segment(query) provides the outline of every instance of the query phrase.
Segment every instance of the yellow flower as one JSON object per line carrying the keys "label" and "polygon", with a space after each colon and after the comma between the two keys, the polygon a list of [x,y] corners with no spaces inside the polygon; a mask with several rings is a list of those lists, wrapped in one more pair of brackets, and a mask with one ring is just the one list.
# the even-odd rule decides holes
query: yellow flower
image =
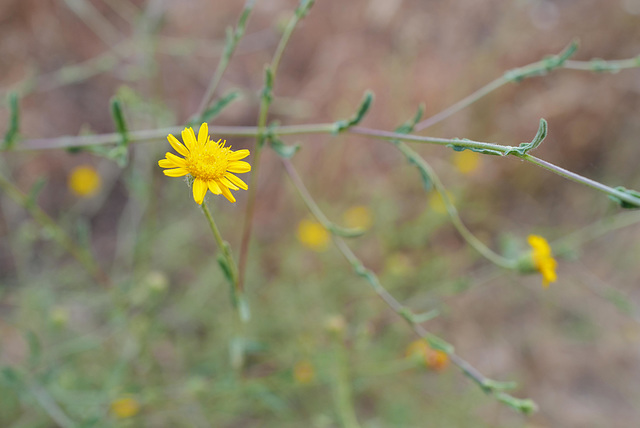
{"label": "yellow flower", "polygon": [[366,230],[370,228],[373,224],[373,220],[371,212],[368,207],[362,205],[358,205],[350,208],[344,213],[343,217],[345,222],[345,226],[350,228]]}
{"label": "yellow flower", "polygon": [[111,410],[113,414],[117,417],[122,419],[129,418],[134,416],[138,413],[140,409],[140,405],[138,401],[134,398],[129,396],[125,396],[114,400],[111,404]]}
{"label": "yellow flower", "polygon": [[86,165],[76,167],[72,170],[68,178],[68,187],[74,194],[80,197],[90,197],[95,195],[101,187],[101,177],[93,167]]}
{"label": "yellow flower", "polygon": [[469,174],[476,170],[479,166],[481,159],[480,153],[470,150],[466,150],[459,152],[455,152],[453,156],[453,162],[456,169],[463,174]]}
{"label": "yellow flower", "polygon": [[298,362],[294,366],[293,371],[293,375],[296,382],[303,385],[312,383],[315,378],[315,370],[312,364],[307,360],[303,360]]}
{"label": "yellow flower", "polygon": [[201,205],[208,190],[217,195],[222,194],[232,203],[236,201],[230,190],[248,189],[247,184],[232,173],[245,173],[251,170],[250,164],[242,160],[250,154],[249,150],[232,151],[230,147],[225,147],[226,140],[214,142],[209,137],[207,123],[203,123],[200,128],[197,139],[192,128],[185,128],[182,132],[183,144],[171,134],[167,137],[170,144],[183,158],[168,152],[165,159],[158,161],[159,167],[166,168],[164,174],[171,177],[179,177],[190,175],[193,179],[193,194],[195,202]]}
{"label": "yellow flower", "polygon": [[[442,215],[447,214],[447,207],[442,196],[438,191],[434,190],[430,194],[428,202],[429,206],[437,213]],[[450,192],[446,192],[449,200],[453,203],[455,203],[453,196]]]}
{"label": "yellow flower", "polygon": [[532,256],[535,267],[542,275],[543,279],[543,286],[548,287],[551,282],[555,282],[557,279],[556,271],[557,261],[553,258],[551,248],[545,238],[537,235],[529,235],[528,240],[529,243],[532,248]]}
{"label": "yellow flower", "polygon": [[317,252],[325,251],[328,247],[330,237],[329,233],[320,223],[304,219],[298,224],[297,234],[298,240],[307,247]]}
{"label": "yellow flower", "polygon": [[428,368],[438,371],[444,370],[449,364],[449,358],[447,354],[440,350],[435,350],[430,347],[426,340],[420,339],[410,343],[405,353],[407,358],[415,359]]}

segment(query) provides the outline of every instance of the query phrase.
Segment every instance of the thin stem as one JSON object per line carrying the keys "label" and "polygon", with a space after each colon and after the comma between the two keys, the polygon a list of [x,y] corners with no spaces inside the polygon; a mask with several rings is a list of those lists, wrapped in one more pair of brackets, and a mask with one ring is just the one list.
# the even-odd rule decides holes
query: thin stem
{"label": "thin stem", "polygon": [[583,184],[589,187],[619,199],[630,204],[640,207],[640,198],[631,195],[588,178],[580,175],[528,154],[519,157],[524,160],[534,164],[563,177],[572,181]]}
{"label": "thin stem", "polygon": [[65,413],[45,389],[38,385],[28,385],[28,392],[32,395],[53,421],[61,428],[74,428],[77,426]]}
{"label": "thin stem", "polygon": [[89,1],[83,0],[65,0],[65,2],[70,9],[97,35],[107,46],[112,46],[118,42],[120,38],[120,33]]}
{"label": "thin stem", "polygon": [[350,379],[348,369],[348,355],[345,351],[343,343],[336,336],[334,347],[334,372],[332,378],[334,400],[337,412],[343,428],[359,428],[360,426],[356,414],[354,406]]}
{"label": "thin stem", "polygon": [[578,248],[589,242],[614,231],[636,224],[640,222],[640,212],[634,211],[620,213],[612,217],[601,219],[592,224],[582,228],[564,237],[553,242],[552,246],[554,250],[560,256],[574,248]]}
{"label": "thin stem", "polygon": [[[470,149],[487,150],[497,153],[513,153],[515,147],[511,146],[464,139],[465,140],[418,136],[360,127],[353,127],[345,131],[355,134],[383,140],[393,140],[449,146],[453,145]],[[37,150],[58,148],[77,147],[88,145],[112,144],[120,141],[121,135],[116,133],[91,136],[63,137],[50,139],[35,139],[22,141],[17,146],[16,150]],[[615,197],[630,204],[640,206],[640,199],[629,194],[605,185],[528,154],[522,155],[513,155],[563,177],[582,184]],[[270,130],[274,135],[285,135],[330,133],[333,128],[333,124],[312,124],[274,127]],[[212,126],[211,132],[220,135],[247,136],[255,136],[259,138],[263,135],[264,127],[224,126]],[[128,134],[131,142],[137,142],[162,138],[169,134],[180,132],[182,127],[172,127],[156,130],[133,131]],[[258,171],[261,148],[259,143],[254,153],[254,161],[247,212],[253,213]],[[250,224],[243,235],[243,246],[245,255],[250,233],[252,215],[245,221],[245,225]],[[241,248],[241,256],[240,271],[243,271],[243,253]]]}
{"label": "thin stem", "polygon": [[[248,196],[248,200],[246,208],[240,248],[239,263],[239,279],[238,288],[241,292],[244,288],[246,268],[248,258],[249,246],[253,225],[253,219],[255,211],[256,199],[262,147],[265,142],[264,138],[272,89],[272,87],[266,87],[275,81],[279,64],[286,46],[291,36],[299,21],[303,16],[301,9],[297,9],[284,31],[273,57],[268,67],[268,73],[270,73],[270,79],[265,79],[265,88],[261,99],[253,161]],[[310,7],[310,3],[305,7]]]}
{"label": "thin stem", "polygon": [[230,251],[227,243],[223,239],[211,213],[207,206],[206,202],[203,202],[201,207],[209,224],[210,228],[214,235],[214,237],[219,248],[222,252],[226,260],[230,270],[231,278],[233,284],[237,289],[238,283],[238,274],[237,267]]}
{"label": "thin stem", "polygon": [[607,61],[598,59],[593,59],[589,61],[575,61],[566,59],[551,64],[547,58],[506,72],[500,77],[487,84],[473,93],[437,114],[422,121],[415,126],[415,131],[421,131],[442,121],[469,106],[485,96],[510,82],[518,82],[530,77],[543,75],[558,69],[567,69],[596,72],[615,72],[625,69],[637,68],[640,67],[640,57],[620,60],[611,60]]}
{"label": "thin stem", "polygon": [[26,195],[4,177],[0,175],[0,188],[13,200],[30,214],[42,228],[48,230],[55,242],[64,249],[79,262],[83,265],[86,270],[101,284],[105,286],[110,286],[110,280],[102,270],[91,254],[90,250],[78,246],[68,234],[49,216]]}
{"label": "thin stem", "polygon": [[248,0],[246,3],[236,29],[232,30],[228,34],[228,38],[225,44],[225,48],[219,61],[215,72],[210,81],[205,94],[202,99],[195,115],[196,118],[200,118],[205,110],[209,105],[217,87],[234,53],[238,43],[244,34],[245,27],[248,16],[256,0]]}
{"label": "thin stem", "polygon": [[574,70],[597,72],[615,72],[623,69],[640,68],[640,57],[639,57],[620,60],[607,60],[593,59],[589,61],[580,61],[568,60],[563,64],[562,68]]}
{"label": "thin stem", "polygon": [[468,96],[442,111],[416,124],[415,129],[417,131],[421,131],[442,121],[479,100],[488,94],[508,83],[508,80],[503,77],[501,77],[489,83]]}

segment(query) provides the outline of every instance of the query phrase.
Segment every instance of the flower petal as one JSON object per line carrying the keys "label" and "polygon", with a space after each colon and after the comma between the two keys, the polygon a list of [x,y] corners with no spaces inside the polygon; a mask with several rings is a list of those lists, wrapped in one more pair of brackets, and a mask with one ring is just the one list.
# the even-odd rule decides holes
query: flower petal
{"label": "flower petal", "polygon": [[171,146],[180,154],[186,157],[189,154],[189,150],[175,137],[171,134],[169,134],[167,138]]}
{"label": "flower petal", "polygon": [[221,179],[220,177],[220,182],[232,190],[239,190],[239,187],[238,187],[230,181],[224,177],[222,177]]}
{"label": "flower petal", "polygon": [[217,181],[217,183],[221,190],[223,195],[231,202],[233,203],[237,201],[236,200],[235,197],[231,194],[230,190],[223,184],[219,181]]}
{"label": "flower petal", "polygon": [[175,164],[176,166],[186,168],[187,164],[184,158],[179,157],[173,154],[174,153],[167,152],[166,154],[166,158]]}
{"label": "flower petal", "polygon": [[166,169],[162,172],[166,175],[172,177],[181,177],[186,175],[190,173],[186,169],[182,168],[175,168],[173,169]]}
{"label": "flower petal", "polygon": [[235,185],[239,187],[241,189],[246,190],[248,189],[248,185],[242,180],[236,176],[230,173],[227,173],[223,176]]}
{"label": "flower petal", "polygon": [[206,182],[200,178],[196,178],[193,183],[193,194],[195,202],[201,205],[203,203],[208,187]]}
{"label": "flower petal", "polygon": [[192,128],[190,126],[189,128],[185,128],[182,132],[182,138],[186,146],[189,151],[193,151],[197,146],[197,142],[195,138],[195,134]]}
{"label": "flower petal", "polygon": [[207,143],[209,139],[208,130],[208,125],[205,121],[200,127],[197,140],[198,144],[202,147],[204,147],[206,143]]}
{"label": "flower petal", "polygon": [[250,151],[246,149],[241,149],[243,150],[233,151],[229,154],[228,158],[230,161],[234,161],[243,159],[250,155]]}
{"label": "flower petal", "polygon": [[243,161],[231,161],[227,167],[227,171],[235,173],[245,173],[250,171],[252,166],[248,163]]}
{"label": "flower petal", "polygon": [[214,180],[210,180],[209,182],[208,180],[208,187],[211,192],[217,195],[219,195],[223,192],[222,191],[218,185]]}
{"label": "flower petal", "polygon": [[177,168],[181,167],[180,165],[176,165],[175,163],[168,159],[162,159],[158,161],[158,165],[163,168]]}

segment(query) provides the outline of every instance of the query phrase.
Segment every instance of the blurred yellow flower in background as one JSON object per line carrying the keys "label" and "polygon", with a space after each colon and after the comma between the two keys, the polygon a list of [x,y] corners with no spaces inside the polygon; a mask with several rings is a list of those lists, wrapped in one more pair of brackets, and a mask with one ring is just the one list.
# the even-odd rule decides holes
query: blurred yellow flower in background
{"label": "blurred yellow flower in background", "polygon": [[117,417],[123,419],[132,417],[139,413],[140,405],[138,401],[134,398],[130,396],[124,396],[112,401],[110,408],[113,414]]}
{"label": "blurred yellow flower in background", "polygon": [[[437,190],[433,190],[430,195],[428,200],[428,204],[436,213],[441,214],[447,214],[447,208],[445,203],[441,195]],[[454,199],[451,193],[447,191],[447,195],[449,199],[454,203]]]}
{"label": "blurred yellow flower in background", "polygon": [[410,257],[405,254],[398,252],[392,254],[388,257],[385,262],[385,268],[390,274],[401,277],[410,273],[414,270],[413,269]]}
{"label": "blurred yellow flower in background", "polygon": [[297,230],[297,238],[303,245],[312,250],[320,252],[327,250],[330,239],[330,233],[325,229],[323,225],[317,222],[305,219],[299,223]]}
{"label": "blurred yellow flower in background", "polygon": [[373,218],[372,214],[370,210],[367,206],[361,205],[351,206],[344,214],[343,217],[345,224],[345,226],[349,228],[366,230],[372,227],[373,222]]}
{"label": "blurred yellow flower in background", "polygon": [[294,366],[293,371],[293,376],[296,382],[300,384],[304,385],[312,383],[315,379],[315,370],[313,366],[310,361],[306,360],[302,360],[297,362]]}
{"label": "blurred yellow flower in background", "polygon": [[552,251],[550,246],[545,238],[537,235],[529,235],[528,240],[529,244],[532,248],[532,256],[535,267],[542,275],[543,279],[543,287],[548,287],[551,282],[555,282],[557,280],[557,276],[556,272],[557,262],[552,255]]}
{"label": "blurred yellow flower in background", "polygon": [[86,165],[81,165],[72,170],[68,177],[68,187],[76,196],[89,198],[97,194],[101,186],[101,178],[97,171],[92,166]]}
{"label": "blurred yellow flower in background", "polygon": [[466,150],[459,152],[454,152],[453,157],[453,162],[456,169],[463,174],[470,174],[479,168],[481,160],[481,154],[477,152],[470,150]]}
{"label": "blurred yellow flower in background", "polygon": [[170,133],[167,138],[170,144],[184,159],[167,151],[165,159],[161,159],[158,163],[160,167],[165,168],[164,174],[171,177],[181,177],[189,175],[193,178],[193,194],[195,202],[201,205],[208,190],[217,195],[222,194],[232,203],[236,201],[230,190],[248,189],[247,184],[232,173],[245,173],[251,171],[251,164],[240,160],[250,155],[249,150],[232,151],[230,147],[225,147],[226,140],[211,141],[208,131],[208,123],[203,123],[200,128],[197,139],[192,128],[185,128],[182,132],[183,144]]}
{"label": "blurred yellow flower in background", "polygon": [[405,354],[407,358],[415,359],[417,360],[426,367],[436,371],[441,371],[448,367],[449,363],[449,358],[447,354],[440,350],[432,349],[429,345],[426,340],[419,339],[410,343],[407,348]]}

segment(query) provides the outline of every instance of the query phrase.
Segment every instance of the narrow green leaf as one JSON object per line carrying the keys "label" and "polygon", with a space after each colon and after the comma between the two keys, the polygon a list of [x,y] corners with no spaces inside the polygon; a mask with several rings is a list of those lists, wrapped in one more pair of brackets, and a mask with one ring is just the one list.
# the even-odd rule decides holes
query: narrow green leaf
{"label": "narrow green leaf", "polygon": [[509,70],[504,73],[504,78],[509,81],[518,82],[530,77],[539,76],[546,74],[555,69],[563,66],[566,61],[577,51],[579,44],[577,40],[573,40],[570,45],[557,55],[550,56],[536,63],[520,68]]}
{"label": "narrow green leaf", "polygon": [[[229,284],[231,284],[233,289],[235,290],[235,284],[233,284],[233,278],[231,268],[228,263],[227,260],[221,252],[217,257],[217,261],[223,273],[225,278]],[[235,302],[235,297],[234,300]]]}
{"label": "narrow green leaf", "polygon": [[518,399],[508,394],[504,393],[496,393],[495,396],[499,401],[516,410],[526,415],[532,414],[533,412],[537,411],[537,405],[532,400],[528,399]]}
{"label": "narrow green leaf", "polygon": [[255,4],[255,0],[247,0],[243,9],[243,11],[237,25],[236,30],[236,43],[244,34],[245,30],[247,21],[250,14]]}
{"label": "narrow green leaf", "polygon": [[261,97],[263,101],[268,105],[272,103],[273,83],[273,73],[270,66],[265,66],[265,81],[264,86],[262,90]]}
{"label": "narrow green leaf", "polygon": [[38,205],[36,202],[39,195],[43,188],[46,183],[46,179],[42,177],[39,177],[29,191],[26,201],[26,206],[32,208]]}
{"label": "narrow green leaf", "polygon": [[431,310],[423,313],[417,314],[413,314],[413,321],[418,324],[426,322],[439,316],[441,312],[437,309],[433,309]]}
{"label": "narrow green leaf", "polygon": [[358,124],[363,118],[369,109],[373,101],[374,96],[371,91],[367,91],[364,96],[358,109],[355,115],[349,119],[345,120],[341,120],[334,123],[334,128],[331,132],[335,135],[349,128]]}
{"label": "narrow green leaf", "polygon": [[454,347],[450,344],[442,339],[430,333],[426,338],[426,339],[430,347],[436,350],[440,350],[448,354],[454,353]]}
{"label": "narrow green leaf", "polygon": [[301,0],[299,5],[295,12],[296,16],[300,19],[304,18],[309,12],[310,8],[314,5],[315,0]]}
{"label": "narrow green leaf", "polygon": [[204,111],[199,119],[195,119],[189,122],[189,126],[196,126],[206,122],[207,123],[214,119],[216,117],[229,105],[237,99],[241,97],[240,91],[232,91],[219,99],[211,106]]}
{"label": "narrow green leaf", "polygon": [[293,157],[301,147],[300,144],[288,145],[276,138],[274,136],[271,132],[268,138],[270,147],[282,158],[289,159]]}
{"label": "narrow green leaf", "polygon": [[[505,156],[505,152],[500,151],[491,149],[480,148],[468,147],[460,145],[454,144],[448,144],[447,147],[449,147],[456,151],[460,152],[465,150],[469,150],[483,154],[497,156]],[[460,141],[472,141],[464,138],[461,139],[455,138],[455,140]]]}
{"label": "narrow green leaf", "polygon": [[535,136],[531,142],[527,143],[521,143],[517,148],[513,148],[506,151],[503,155],[507,155],[516,153],[520,155],[524,155],[530,151],[538,147],[547,136],[548,126],[547,121],[541,117],[538,130]]}
{"label": "narrow green leaf", "polygon": [[433,185],[432,186],[432,181],[428,171],[418,162],[413,158],[407,156],[407,160],[409,163],[417,168],[420,174],[424,189],[428,191],[432,189]]}
{"label": "narrow green leaf", "polygon": [[[407,134],[411,133],[414,129],[417,123],[420,122],[424,112],[424,104],[420,104],[416,113],[413,118],[396,128],[397,133]],[[432,189],[432,183],[428,173],[422,166],[413,159],[407,155],[408,162],[416,167],[420,173],[422,182],[424,187],[427,191]],[[397,146],[403,142],[399,140],[391,140],[391,144],[392,143]]]}
{"label": "narrow green leaf", "polygon": [[482,388],[486,390],[494,392],[497,391],[503,391],[512,390],[517,387],[517,383],[512,381],[502,382],[497,381],[490,379],[486,379],[483,383]]}
{"label": "narrow green leaf", "polygon": [[339,236],[347,238],[352,238],[362,236],[365,232],[365,230],[360,228],[345,228],[337,225],[333,223],[328,225],[328,230],[332,233]]}
{"label": "narrow green leaf", "polygon": [[2,147],[4,149],[9,149],[13,148],[17,139],[19,131],[19,110],[18,95],[14,92],[9,93],[9,102],[10,116],[9,125],[7,130],[5,134],[4,141]]}
{"label": "narrow green leaf", "polygon": [[423,116],[425,107],[424,104],[420,104],[416,113],[413,118],[404,123],[395,129],[395,133],[406,134],[412,133],[417,123],[419,123]]}
{"label": "narrow green leaf", "polygon": [[122,169],[128,164],[128,146],[129,142],[128,131],[122,109],[121,102],[116,98],[111,99],[111,111],[112,117],[115,123],[117,132],[120,134],[120,140],[117,146],[111,149],[107,152],[107,157],[117,163]]}
{"label": "narrow green leaf", "polygon": [[[640,204],[635,204],[621,199],[613,195],[609,195],[609,198],[618,204],[623,208],[628,209],[636,209],[640,208]],[[638,198],[640,198],[640,192],[630,189],[628,189],[622,186],[615,187],[615,189],[628,195]]]}
{"label": "narrow green leaf", "polygon": [[116,98],[111,99],[111,111],[112,117],[115,123],[117,132],[120,134],[121,138],[119,145],[126,146],[129,142],[127,126],[124,117],[122,110],[121,102]]}

